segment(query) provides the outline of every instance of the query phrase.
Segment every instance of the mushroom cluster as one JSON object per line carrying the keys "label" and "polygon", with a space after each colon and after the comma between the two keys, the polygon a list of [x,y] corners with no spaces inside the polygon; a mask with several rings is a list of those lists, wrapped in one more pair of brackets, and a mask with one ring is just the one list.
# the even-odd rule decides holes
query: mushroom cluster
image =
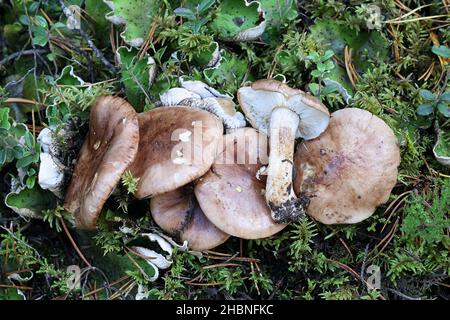
{"label": "mushroom cluster", "polygon": [[[267,137],[251,128],[237,128],[231,133],[224,135],[224,125],[228,118],[220,117],[213,113],[196,107],[178,105],[161,107],[138,114],[125,100],[115,97],[100,97],[91,109],[89,132],[80,153],[65,200],[65,208],[74,214],[77,228],[94,229],[104,203],[113,191],[126,169],[135,177],[139,178],[134,196],[138,199],[150,199],[150,211],[154,220],[164,231],[182,241],[187,241],[191,250],[208,250],[225,242],[231,235],[251,239],[269,236],[283,229],[285,225],[275,223],[271,218],[269,209],[264,200],[265,180],[258,180],[256,174],[267,161]],[[191,90],[201,97],[201,83],[190,82]],[[237,114],[232,104],[229,113]]]}
{"label": "mushroom cluster", "polygon": [[[65,208],[74,214],[77,228],[94,229],[102,207],[127,169],[139,180],[134,195],[137,199],[150,199],[150,212],[154,221],[162,230],[181,241],[187,241],[190,249],[199,251],[211,249],[223,243],[231,236],[247,239],[257,239],[271,236],[282,230],[289,223],[301,219],[306,213],[318,221],[326,224],[359,222],[371,215],[377,206],[386,201],[395,184],[400,157],[396,139],[391,129],[380,119],[365,110],[350,108],[340,110],[330,115],[326,107],[315,97],[274,80],[260,80],[238,90],[238,101],[252,127],[247,127],[242,114],[236,111],[232,98],[221,94],[200,81],[184,81],[181,88],[174,88],[161,95],[161,107],[137,114],[129,104],[121,98],[109,96],[99,98],[91,109],[89,132],[81,150],[65,200]],[[295,147],[298,137],[303,139],[295,152]]]}

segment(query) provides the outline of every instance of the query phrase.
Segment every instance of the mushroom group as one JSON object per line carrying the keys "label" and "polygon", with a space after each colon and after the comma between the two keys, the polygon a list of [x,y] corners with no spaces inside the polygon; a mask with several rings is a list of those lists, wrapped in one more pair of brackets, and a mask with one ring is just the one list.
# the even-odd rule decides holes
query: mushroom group
{"label": "mushroom group", "polygon": [[[223,95],[200,81],[184,81],[181,88],[174,88],[161,95],[161,106],[139,114],[123,99],[109,96],[98,98],[91,110],[89,132],[81,150],[65,200],[65,208],[74,214],[77,228],[94,229],[104,203],[113,191],[126,169],[138,179],[134,196],[138,199],[150,199],[149,209],[154,221],[162,230],[180,241],[186,241],[191,250],[209,250],[223,243],[231,236],[247,239],[258,239],[271,236],[307,214],[318,221],[326,224],[357,223],[369,217],[377,206],[385,202],[395,184],[400,157],[396,139],[391,129],[379,118],[364,110],[352,108],[343,109],[330,114],[320,100],[304,92],[274,80],[260,80],[239,89],[237,96],[241,108],[252,127],[246,127],[244,116],[236,110],[232,97]],[[302,140],[295,149],[298,138]]]}

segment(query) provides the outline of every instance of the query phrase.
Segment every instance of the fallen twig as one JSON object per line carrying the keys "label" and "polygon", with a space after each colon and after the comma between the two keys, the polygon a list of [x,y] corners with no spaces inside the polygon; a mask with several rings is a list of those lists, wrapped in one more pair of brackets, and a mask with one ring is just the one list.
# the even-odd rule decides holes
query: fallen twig
{"label": "fallen twig", "polygon": [[39,54],[44,54],[50,52],[48,49],[27,49],[29,50],[25,50],[13,53],[0,61],[0,65],[3,65],[14,59],[19,58],[22,56],[25,56]]}

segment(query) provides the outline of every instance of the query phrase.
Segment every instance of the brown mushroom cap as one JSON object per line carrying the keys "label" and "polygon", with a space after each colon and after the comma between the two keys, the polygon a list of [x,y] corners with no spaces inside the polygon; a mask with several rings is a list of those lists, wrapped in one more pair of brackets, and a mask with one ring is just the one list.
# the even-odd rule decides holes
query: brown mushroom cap
{"label": "brown mushroom cap", "polygon": [[264,192],[266,180],[264,175],[258,181],[257,174],[263,164],[267,164],[267,137],[251,128],[240,128],[224,136],[223,151],[217,157],[209,172],[199,179],[195,187],[195,194],[202,210],[211,222],[223,231],[231,235],[247,239],[256,239],[270,236],[282,230],[286,225],[275,223],[271,217],[271,212],[265,201]]}
{"label": "brown mushroom cap", "polygon": [[156,196],[151,199],[150,206],[152,216],[155,222],[166,232],[182,241],[188,241],[188,245],[190,249],[198,251],[208,250],[218,246],[226,241],[230,236],[223,232],[210,222],[200,208],[193,192],[193,187],[188,185],[166,193]]}
{"label": "brown mushroom cap", "polygon": [[303,142],[298,148],[295,158],[295,166],[297,173],[294,183],[294,188],[297,194],[303,193],[310,197],[311,201],[307,213],[315,219],[325,224],[349,224],[359,222],[369,217],[375,210],[377,206],[387,201],[391,191],[397,182],[397,170],[400,160],[400,155],[396,137],[390,128],[379,118],[367,111],[355,108],[346,108],[333,113],[327,130],[319,137],[313,140]]}
{"label": "brown mushroom cap", "polygon": [[134,176],[139,177],[137,189],[135,196],[140,199],[150,197],[171,191],[189,183],[206,173],[214,161],[218,146],[223,134],[223,125],[217,117],[207,111],[181,106],[174,107],[161,107],[138,115],[140,134],[140,139],[138,153],[134,162],[129,169]]}
{"label": "brown mushroom cap", "polygon": [[80,151],[73,175],[65,197],[65,209],[74,214],[77,227],[83,229],[94,229],[99,215],[104,204],[118,182],[123,173],[136,156],[139,139],[139,129],[137,115],[132,106],[122,98],[111,96],[104,96],[97,99],[90,112],[89,132]]}

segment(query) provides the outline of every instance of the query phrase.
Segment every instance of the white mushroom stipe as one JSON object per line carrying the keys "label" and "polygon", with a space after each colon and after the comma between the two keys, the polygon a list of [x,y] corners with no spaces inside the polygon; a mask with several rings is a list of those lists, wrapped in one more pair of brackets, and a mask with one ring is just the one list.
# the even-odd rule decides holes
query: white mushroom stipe
{"label": "white mushroom stipe", "polygon": [[238,92],[238,100],[250,123],[256,128],[263,132],[267,132],[270,138],[270,149],[269,162],[267,171],[266,200],[272,212],[272,217],[276,222],[285,223],[297,221],[303,216],[310,200],[302,194],[298,199],[293,190],[293,164],[295,139],[301,137],[306,140],[316,138],[326,129],[329,121],[329,113],[325,106],[316,98],[307,94],[303,91],[291,88],[285,84],[275,80],[258,80],[249,87],[240,88]]}
{"label": "white mushroom stipe", "polygon": [[293,162],[294,154],[295,136],[299,123],[299,117],[292,111],[286,108],[275,108],[272,112],[270,123],[270,135],[269,133],[270,145],[269,164],[267,170],[267,177],[266,198],[271,209],[273,220],[285,223],[290,222],[285,220],[286,214],[289,211],[289,218],[295,220],[304,215],[305,209],[309,202],[307,198],[297,198],[293,190],[292,184],[293,180]]}

